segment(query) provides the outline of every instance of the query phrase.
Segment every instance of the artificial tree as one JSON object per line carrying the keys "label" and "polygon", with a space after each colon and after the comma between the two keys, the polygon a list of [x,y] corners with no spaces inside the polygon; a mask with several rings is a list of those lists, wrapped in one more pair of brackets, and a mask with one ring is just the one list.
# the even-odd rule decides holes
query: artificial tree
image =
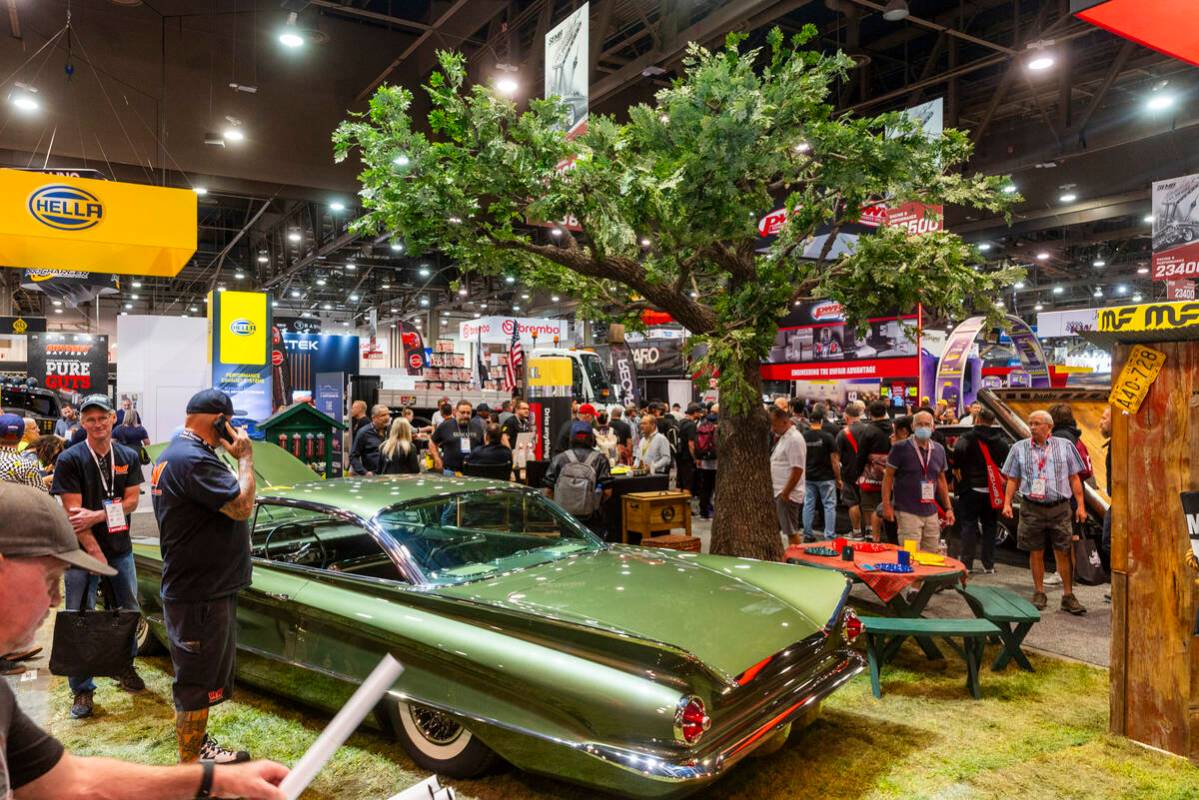
{"label": "artificial tree", "polygon": [[[994,297],[1018,276],[1013,271],[977,272],[978,255],[951,232],[916,235],[888,226],[858,240],[852,251],[832,257],[838,232],[879,200],[965,205],[1001,213],[1015,200],[1000,177],[964,176],[959,170],[972,151],[966,135],[952,129],[933,139],[899,111],[866,117],[837,112],[829,102],[830,91],[854,66],[849,56],[804,49],[816,30],[810,26],[788,43],[776,28],[764,49],[741,50],[744,36],[732,34],[719,51],[689,46],[684,76],[656,95],[656,104],[630,107],[627,122],[593,115],[584,134],[570,139],[562,130],[565,108],[556,98],[530,100],[525,111],[483,84],[467,85],[463,56],[444,51],[425,89],[432,103],[425,134],[410,114],[412,95],[405,87],[382,86],[371,99],[369,111],[343,123],[334,134],[336,159],[360,156],[364,215],[354,224],[364,233],[395,235],[414,253],[436,248],[454,257],[462,270],[511,275],[531,285],[571,294],[583,316],[638,325],[638,313],[649,307],[667,312],[708,348],[702,365],[718,376],[721,411],[712,552],[771,559],[782,557],[768,467],[768,418],[763,408],[759,368],[774,340],[780,318],[795,303],[824,297],[841,302],[853,323],[923,305],[926,311],[956,317],[967,311],[994,313]],[[756,216],[783,202],[790,218],[764,253]],[[829,234],[818,258],[803,258],[805,244],[816,234]]]}

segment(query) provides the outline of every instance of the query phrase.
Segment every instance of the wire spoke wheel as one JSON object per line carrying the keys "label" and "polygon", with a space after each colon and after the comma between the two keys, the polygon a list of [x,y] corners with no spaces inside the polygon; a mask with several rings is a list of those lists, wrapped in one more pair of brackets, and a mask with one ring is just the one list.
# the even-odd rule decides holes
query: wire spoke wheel
{"label": "wire spoke wheel", "polygon": [[464,731],[463,727],[446,714],[437,710],[422,706],[412,705],[412,718],[421,734],[429,741],[434,744],[444,746],[450,744],[460,737]]}

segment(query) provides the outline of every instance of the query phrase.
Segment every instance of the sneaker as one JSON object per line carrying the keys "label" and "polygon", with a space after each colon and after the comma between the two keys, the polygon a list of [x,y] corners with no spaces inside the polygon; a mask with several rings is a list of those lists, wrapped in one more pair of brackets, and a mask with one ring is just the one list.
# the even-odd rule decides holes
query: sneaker
{"label": "sneaker", "polygon": [[1056,573],[1049,573],[1044,576],[1043,583],[1046,586],[1058,586],[1062,585],[1062,580],[1060,575]]}
{"label": "sneaker", "polygon": [[0,658],[0,675],[15,675],[24,673],[26,669],[23,665],[6,658]]}
{"label": "sneaker", "polygon": [[1073,593],[1069,594],[1064,594],[1061,599],[1061,608],[1071,614],[1076,615],[1082,615],[1087,613],[1087,609],[1077,600]]}
{"label": "sneaker", "polygon": [[92,692],[82,692],[75,695],[72,706],[70,710],[70,716],[74,719],[80,719],[90,717],[93,712],[93,697]]}
{"label": "sneaker", "polygon": [[978,570],[977,569],[977,573],[983,575],[993,575],[997,574],[997,569],[993,566],[991,567],[984,567]]}
{"label": "sneaker", "polygon": [[143,679],[141,678],[132,664],[119,676],[118,681],[121,688],[126,692],[135,693],[143,691],[146,687]]}
{"label": "sneaker", "polygon": [[207,760],[217,764],[243,763],[251,760],[250,754],[246,751],[234,751],[221,746],[216,740],[206,734],[201,746],[199,756],[200,760]]}
{"label": "sneaker", "polygon": [[1034,592],[1032,599],[1032,605],[1039,610],[1043,610],[1047,607],[1048,601],[1047,595],[1043,592]]}
{"label": "sneaker", "polygon": [[14,662],[19,662],[33,659],[42,652],[43,647],[36,647],[28,650],[15,652],[3,655],[2,659]]}

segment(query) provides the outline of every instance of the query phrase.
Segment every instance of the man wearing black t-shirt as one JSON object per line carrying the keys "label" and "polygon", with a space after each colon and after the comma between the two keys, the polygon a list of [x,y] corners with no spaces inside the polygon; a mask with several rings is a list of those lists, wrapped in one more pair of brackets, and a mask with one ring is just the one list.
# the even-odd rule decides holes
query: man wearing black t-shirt
{"label": "man wearing black t-shirt", "polygon": [[[117,570],[117,576],[109,582],[115,602],[121,609],[138,611],[136,574],[129,534],[129,516],[137,507],[143,477],[138,453],[112,440],[113,412],[107,396],[96,394],[85,398],[80,408],[80,422],[86,434],[85,441],[62,452],[56,463],[51,493],[59,497],[84,550]],[[98,578],[82,569],[73,568],[67,571],[65,581],[66,609],[94,609]],[[77,719],[92,716],[95,684],[91,676],[70,676],[68,681],[73,697],[70,715]],[[146,686],[131,664],[118,678],[121,688],[131,692],[141,691]],[[137,652],[134,644],[130,658]]]}
{"label": "man wearing black t-shirt", "polygon": [[[109,758],[82,757],[66,752],[62,744],[44,731],[20,710],[9,683],[0,679],[0,798],[18,797],[24,800],[91,800],[102,797],[118,800],[185,800],[196,797],[242,797],[251,800],[284,800],[286,794],[277,786],[288,773],[286,766],[266,761],[235,765],[192,764],[175,766],[145,766]],[[47,493],[32,487],[0,482],[0,506],[9,517],[22,521],[20,525],[0,525],[0,653],[28,648],[51,610],[60,606],[59,587],[66,568],[81,568],[95,574],[115,576],[117,571],[80,550],[76,534],[58,504]]]}
{"label": "man wearing black t-shirt", "polygon": [[840,460],[834,436],[823,429],[825,413],[819,405],[809,415],[807,429],[802,432],[806,445],[806,464],[804,472],[805,486],[803,512],[804,537],[807,542],[813,540],[812,528],[817,502],[822,503],[824,519],[824,539],[835,538],[836,512],[836,478],[840,471]]}
{"label": "man wearing black t-shirt", "polygon": [[526,401],[519,399],[513,403],[513,412],[501,425],[502,437],[502,444],[510,449],[515,449],[517,442],[517,436],[521,433],[529,433],[533,431],[529,405]]}
{"label": "man wearing black t-shirt", "polygon": [[484,435],[482,423],[477,418],[471,419],[472,406],[469,401],[461,400],[456,406],[453,419],[447,420],[437,427],[430,442],[429,450],[434,460],[434,468],[449,474],[461,472],[466,456],[473,450],[482,446]]}
{"label": "man wearing black t-shirt", "polygon": [[703,408],[698,403],[689,403],[686,413],[678,427],[678,447],[676,455],[676,488],[682,490],[688,490],[693,496],[697,493],[694,484],[694,478],[696,470],[696,463],[693,453],[697,435],[697,427],[698,421],[703,415]]}
{"label": "man wearing black t-shirt", "polygon": [[[210,388],[195,394],[187,404],[184,429],[159,456],[153,471],[151,493],[159,531],[162,565],[161,595],[175,677],[173,690],[180,761],[210,760],[220,764],[248,761],[250,754],[221,747],[206,733],[209,708],[232,696],[235,655],[237,593],[251,583],[249,519],[253,512],[256,487],[250,441],[244,430],[234,430],[227,421],[234,415],[233,403],[225,393]],[[215,452],[218,445],[239,461],[236,478]]]}

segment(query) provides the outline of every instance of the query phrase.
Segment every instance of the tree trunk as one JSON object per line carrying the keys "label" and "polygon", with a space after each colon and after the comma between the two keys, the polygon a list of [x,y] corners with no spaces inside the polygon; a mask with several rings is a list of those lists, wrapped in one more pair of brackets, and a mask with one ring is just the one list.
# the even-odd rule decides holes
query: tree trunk
{"label": "tree trunk", "polygon": [[[722,403],[717,447],[718,453],[715,499],[715,515],[712,527],[711,552],[715,554],[738,556],[777,561],[782,559],[783,549],[774,501],[769,465],[770,437],[769,417],[758,399],[752,404],[748,413],[740,415],[727,414]],[[761,398],[761,382],[758,363],[742,365],[746,378],[754,389],[757,398]]]}

